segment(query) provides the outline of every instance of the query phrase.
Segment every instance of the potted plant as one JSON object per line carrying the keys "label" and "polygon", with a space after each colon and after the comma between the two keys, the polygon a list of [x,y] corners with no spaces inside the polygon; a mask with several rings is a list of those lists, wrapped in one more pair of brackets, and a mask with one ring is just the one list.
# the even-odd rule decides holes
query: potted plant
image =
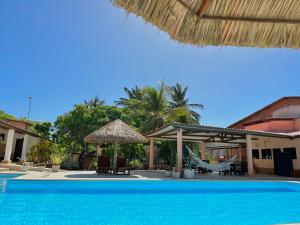
{"label": "potted plant", "polygon": [[193,161],[189,159],[188,158],[185,162],[185,167],[183,173],[184,171],[183,177],[187,179],[191,179],[194,178],[195,174],[195,170]]}
{"label": "potted plant", "polygon": [[52,168],[53,172],[58,172],[60,168],[60,164],[62,163],[63,159],[63,157],[61,155],[57,154],[53,154],[52,156],[51,154],[51,158]]}
{"label": "potted plant", "polygon": [[165,173],[166,178],[167,177],[171,177],[172,173],[172,171],[170,170],[166,170]]}
{"label": "potted plant", "polygon": [[181,178],[180,177],[180,172],[176,171],[176,169],[174,166],[172,169],[172,176],[177,179]]}

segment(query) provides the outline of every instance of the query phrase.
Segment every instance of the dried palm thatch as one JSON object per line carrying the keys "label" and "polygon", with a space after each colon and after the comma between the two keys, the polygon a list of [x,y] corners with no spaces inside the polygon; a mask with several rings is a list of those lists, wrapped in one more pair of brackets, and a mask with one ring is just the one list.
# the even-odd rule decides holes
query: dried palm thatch
{"label": "dried palm thatch", "polygon": [[85,141],[89,143],[102,144],[122,144],[141,143],[146,142],[146,139],[139,133],[120,120],[116,120],[112,122],[111,122],[90,134],[86,137],[85,136]]}
{"label": "dried palm thatch", "polygon": [[211,45],[220,46],[244,46],[251,47],[300,48],[300,0],[112,0],[117,7],[123,7],[127,12],[131,12],[144,18],[146,22],[150,22],[162,30],[167,32],[171,38],[183,43],[201,46]]}

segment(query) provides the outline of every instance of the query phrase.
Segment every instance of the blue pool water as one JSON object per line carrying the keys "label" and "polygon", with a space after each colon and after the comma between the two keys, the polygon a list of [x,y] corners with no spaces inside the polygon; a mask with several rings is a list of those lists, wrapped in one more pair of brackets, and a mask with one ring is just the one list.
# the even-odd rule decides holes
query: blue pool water
{"label": "blue pool water", "polygon": [[40,181],[2,180],[2,188],[0,185],[0,223],[7,225],[86,225],[194,225],[202,224],[209,225],[221,224],[226,225],[238,224],[243,225],[260,225],[284,223],[300,222],[300,184],[281,182],[244,182],[160,181]]}
{"label": "blue pool water", "polygon": [[0,173],[0,181],[4,179],[10,179],[18,177],[19,176],[23,174],[11,173]]}

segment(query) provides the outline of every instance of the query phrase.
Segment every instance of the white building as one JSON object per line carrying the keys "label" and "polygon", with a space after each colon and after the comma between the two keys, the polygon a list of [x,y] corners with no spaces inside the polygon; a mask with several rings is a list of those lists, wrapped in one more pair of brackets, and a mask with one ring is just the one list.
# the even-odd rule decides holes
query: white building
{"label": "white building", "polygon": [[12,120],[0,120],[0,160],[2,160],[2,163],[8,163],[15,162],[25,159],[26,155],[30,150],[32,146],[40,142],[41,138],[37,135],[29,131],[29,127],[33,125],[27,122]]}

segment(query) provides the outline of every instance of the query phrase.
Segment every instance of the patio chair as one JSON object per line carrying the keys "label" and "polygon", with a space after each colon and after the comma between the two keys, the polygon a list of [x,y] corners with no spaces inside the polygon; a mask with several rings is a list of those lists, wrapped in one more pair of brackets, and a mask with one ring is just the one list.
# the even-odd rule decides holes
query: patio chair
{"label": "patio chair", "polygon": [[119,158],[118,156],[117,161],[116,169],[114,170],[114,174],[119,174],[119,172],[124,174],[125,175],[130,175],[130,168],[127,164],[127,160],[123,158]]}
{"label": "patio chair", "polygon": [[97,170],[97,174],[104,173],[109,173],[111,170],[110,162],[110,158],[108,157],[103,156],[99,156],[98,159]]}
{"label": "patio chair", "polygon": [[246,176],[248,172],[247,166],[247,162],[245,161],[241,161],[235,164],[234,173],[236,175],[242,176]]}

